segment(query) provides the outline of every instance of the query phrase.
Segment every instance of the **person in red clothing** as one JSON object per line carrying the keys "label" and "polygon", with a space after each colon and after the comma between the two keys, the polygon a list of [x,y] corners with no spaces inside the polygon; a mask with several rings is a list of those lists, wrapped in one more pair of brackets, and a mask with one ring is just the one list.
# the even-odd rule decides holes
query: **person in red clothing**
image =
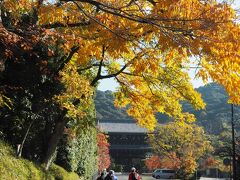
{"label": "person in red clothing", "polygon": [[141,179],[139,174],[136,172],[136,168],[132,167],[131,170],[131,172],[129,174],[128,180],[140,180]]}

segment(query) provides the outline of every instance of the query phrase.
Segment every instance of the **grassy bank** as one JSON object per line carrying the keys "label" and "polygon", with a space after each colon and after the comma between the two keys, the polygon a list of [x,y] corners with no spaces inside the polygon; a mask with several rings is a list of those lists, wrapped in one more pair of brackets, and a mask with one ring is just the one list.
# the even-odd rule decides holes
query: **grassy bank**
{"label": "grassy bank", "polygon": [[77,174],[72,172],[68,172],[64,169],[61,167],[56,165],[52,165],[49,171],[47,172],[40,166],[37,165],[32,162],[22,158],[17,158],[14,151],[9,145],[2,141],[0,141],[0,179],[3,180],[56,180],[80,180],[80,178]]}

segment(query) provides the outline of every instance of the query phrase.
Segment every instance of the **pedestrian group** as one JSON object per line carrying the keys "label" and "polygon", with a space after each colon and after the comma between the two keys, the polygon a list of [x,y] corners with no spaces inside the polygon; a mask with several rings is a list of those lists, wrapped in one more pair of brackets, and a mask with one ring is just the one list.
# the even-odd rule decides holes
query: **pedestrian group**
{"label": "pedestrian group", "polygon": [[[103,171],[96,180],[118,180],[118,179],[113,170],[109,170],[108,174],[106,170],[103,170]],[[128,180],[139,180],[141,179],[139,174],[137,173],[136,168],[132,167],[131,170],[131,171],[128,176]]]}

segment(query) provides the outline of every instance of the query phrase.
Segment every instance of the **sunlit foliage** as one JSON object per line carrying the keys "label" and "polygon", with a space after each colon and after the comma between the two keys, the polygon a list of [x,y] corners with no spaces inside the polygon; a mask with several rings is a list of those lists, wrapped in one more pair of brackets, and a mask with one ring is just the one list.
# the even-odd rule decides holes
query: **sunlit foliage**
{"label": "sunlit foliage", "polygon": [[213,0],[202,1],[198,0],[186,1],[182,0],[146,1],[105,1],[99,0],[57,1],[53,3],[41,1],[21,1],[17,5],[14,0],[6,0],[3,4],[7,11],[11,13],[16,25],[19,21],[19,14],[30,12],[36,16],[38,25],[46,29],[46,35],[56,33],[66,41],[62,45],[66,53],[71,51],[74,46],[78,47],[76,54],[76,63],[80,71],[88,69],[96,69],[96,76],[88,82],[94,86],[98,80],[113,77],[118,81],[121,86],[116,94],[116,106],[129,106],[128,113],[136,119],[139,125],[152,130],[156,123],[155,112],[161,112],[173,116],[183,121],[186,119],[179,101],[188,100],[196,108],[203,108],[204,104],[199,94],[195,92],[190,82],[190,78],[186,71],[193,65],[201,68],[197,73],[204,81],[209,78],[223,85],[229,94],[231,102],[239,103],[239,35],[239,26],[235,21],[237,17],[233,9],[226,2],[220,3]]}
{"label": "sunlit foliage", "polygon": [[[185,128],[184,123],[191,123],[195,118],[190,114],[182,112],[181,101],[188,101],[197,109],[204,108],[205,104],[202,100],[200,94],[195,91],[190,81],[188,70],[192,68],[200,69],[196,74],[206,82],[209,78],[224,86],[230,97],[230,102],[238,104],[240,100],[240,80],[239,76],[240,50],[240,29],[235,12],[226,2],[219,2],[215,0],[137,0],[125,0],[121,1],[113,0],[59,0],[55,1],[39,0],[6,0],[0,2],[1,13],[0,36],[0,52],[1,94],[6,95],[9,87],[14,91],[19,88],[24,92],[30,91],[36,97],[42,97],[41,101],[45,106],[49,103],[59,106],[59,116],[52,119],[54,132],[49,135],[49,144],[44,161],[48,166],[59,140],[68,121],[79,116],[83,117],[93,97],[95,88],[101,79],[114,78],[120,85],[115,95],[115,105],[119,107],[127,107],[128,114],[132,116],[140,126],[153,130],[156,124],[155,114],[159,112],[172,117]],[[191,157],[197,157],[189,151],[185,162],[192,162],[187,168],[194,169],[195,165]],[[11,67],[20,66],[21,71],[16,70],[17,75],[11,75]],[[24,76],[25,70],[22,66],[31,67],[28,76]],[[54,91],[42,90],[44,86],[47,90],[53,87]],[[12,65],[5,69],[4,65]],[[32,80],[29,86],[27,80]],[[8,84],[11,78],[12,84]],[[22,85],[17,82],[24,82]]]}
{"label": "sunlit foliage", "polygon": [[185,175],[191,174],[196,170],[197,166],[197,162],[203,155],[212,150],[212,148],[208,139],[202,128],[194,124],[187,124],[183,125],[178,123],[171,123],[164,125],[158,125],[153,134],[149,134],[149,141],[152,147],[154,152],[160,157],[161,161],[161,166],[167,168],[180,169],[183,173]]}

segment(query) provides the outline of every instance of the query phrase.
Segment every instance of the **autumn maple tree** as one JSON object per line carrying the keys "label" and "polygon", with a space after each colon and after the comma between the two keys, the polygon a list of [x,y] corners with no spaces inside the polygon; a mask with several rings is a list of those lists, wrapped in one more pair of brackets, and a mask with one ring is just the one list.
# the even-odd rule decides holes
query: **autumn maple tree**
{"label": "autumn maple tree", "polygon": [[110,144],[108,142],[107,137],[104,133],[100,132],[98,132],[97,137],[98,153],[98,171],[101,172],[105,169],[107,169],[110,165],[110,161],[109,148]]}
{"label": "autumn maple tree", "polygon": [[[86,1],[77,1],[61,1],[56,4],[41,5],[38,10],[39,22],[41,26],[56,32],[62,35],[66,41],[63,48],[68,52],[72,47],[77,46],[78,50],[75,54],[75,63],[79,72],[88,69],[95,69],[96,75],[89,81],[89,85],[95,86],[98,80],[113,77],[121,85],[116,94],[116,106],[125,106],[129,104],[128,113],[136,119],[139,125],[152,129],[156,125],[155,113],[159,112],[168,114],[182,120],[187,119],[189,115],[182,113],[179,101],[186,100],[193,104],[197,108],[205,107],[199,94],[195,92],[190,82],[190,78],[186,71],[194,64],[202,69],[197,74],[205,80],[210,77],[215,81],[223,85],[229,94],[232,101],[239,103],[238,89],[239,35],[239,25],[235,22],[236,16],[234,10],[227,4],[214,1],[185,1],[181,0],[175,1],[96,1],[92,0]],[[195,61],[189,58],[195,55]]]}
{"label": "autumn maple tree", "polygon": [[210,156],[211,157],[206,158],[203,165],[205,168],[210,168],[216,166],[217,166],[217,162],[214,158]]}
{"label": "autumn maple tree", "polygon": [[[20,59],[25,62],[33,62],[24,60],[41,59],[32,66],[41,66],[39,74],[43,74],[42,81],[50,76],[52,82],[56,81],[65,86],[60,91],[48,97],[48,101],[58,104],[61,112],[59,116],[55,118],[55,127],[48,144],[48,149],[43,162],[49,164],[56,149],[59,140],[68,121],[66,118],[72,118],[83,117],[89,103],[93,97],[95,88],[101,79],[114,78],[120,85],[115,95],[115,105],[119,107],[127,106],[129,115],[135,118],[137,123],[141,126],[153,130],[156,124],[155,114],[158,112],[173,116],[177,121],[184,122],[194,121],[194,117],[187,113],[182,112],[181,101],[188,101],[197,109],[205,107],[200,95],[195,91],[192,85],[187,71],[191,68],[199,68],[197,75],[206,81],[210,78],[214,81],[224,86],[228,93],[232,103],[240,103],[240,82],[239,74],[240,30],[239,25],[236,20],[237,15],[230,5],[225,2],[220,3],[214,0],[125,0],[121,1],[111,0],[59,0],[52,2],[41,0],[6,0],[0,2],[1,10],[2,30],[9,32],[8,37],[17,37],[19,44],[17,48],[25,53]],[[2,56],[1,64],[5,64],[10,59],[14,59],[13,64],[19,62],[16,57],[16,46],[3,46],[0,52]],[[46,46],[38,49],[38,53],[31,53],[37,50],[32,48],[31,43],[36,47],[41,43]],[[1,90],[3,102],[7,103],[8,94]],[[35,84],[35,88],[42,87],[41,80]],[[1,43],[5,44],[4,36],[0,33]],[[6,87],[3,82],[1,87]],[[4,74],[4,70],[0,73]]]}
{"label": "autumn maple tree", "polygon": [[212,148],[207,136],[202,128],[194,124],[181,124],[174,122],[171,123],[157,126],[154,132],[149,134],[149,142],[152,147],[155,154],[160,157],[162,166],[163,167],[167,168],[180,169],[179,173],[182,172],[183,176],[187,176],[195,171],[197,167],[198,160],[202,157],[207,153],[211,152]]}

